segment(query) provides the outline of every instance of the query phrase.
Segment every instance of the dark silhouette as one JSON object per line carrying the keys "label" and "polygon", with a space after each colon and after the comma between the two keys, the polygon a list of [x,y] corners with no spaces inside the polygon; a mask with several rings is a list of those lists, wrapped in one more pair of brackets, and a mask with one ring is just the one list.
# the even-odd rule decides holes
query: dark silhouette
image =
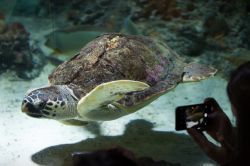
{"label": "dark silhouette", "polygon": [[130,152],[120,148],[115,148],[111,149],[105,150],[100,150],[90,153],[82,153],[76,154],[78,153],[73,154],[73,165],[76,166],[137,166],[137,164],[134,159],[134,157]]}
{"label": "dark silhouette", "polygon": [[188,132],[201,148],[210,158],[214,160],[221,165],[228,166],[246,166],[250,165],[250,138],[249,134],[250,128],[249,120],[250,116],[250,62],[247,62],[236,69],[232,74],[228,83],[227,87],[227,91],[228,95],[231,105],[232,111],[236,118],[236,129],[234,129],[230,121],[226,115],[215,100],[211,98],[207,98],[204,102],[212,106],[212,112],[209,116],[209,125],[206,131],[212,138],[221,144],[221,146],[218,146],[210,142],[203,133],[193,128],[187,130]]}
{"label": "dark silhouette", "polygon": [[250,133],[249,135],[250,127],[250,123],[249,125],[250,117],[250,62],[248,62],[242,65],[233,72],[230,80],[227,87],[227,91],[228,93],[229,99],[232,105],[232,109],[236,117],[237,131],[236,139],[237,141],[237,152],[235,162],[236,160],[235,165],[250,165]]}
{"label": "dark silhouette", "polygon": [[99,132],[98,125],[96,124],[92,125],[90,124],[87,126],[89,130],[94,132],[96,136],[95,138],[88,138],[76,143],[68,144],[62,144],[48,147],[32,155],[32,161],[40,165],[51,165],[72,166],[72,153],[79,152],[88,154],[89,153],[94,153],[100,149],[104,150],[108,150],[111,148],[122,147],[129,151],[133,152],[133,153],[140,162],[146,164],[143,166],[152,166],[151,163],[160,162],[156,164],[164,166],[177,166],[180,164],[171,164],[174,163],[179,163],[184,166],[197,166],[203,163],[213,163],[213,161],[209,160],[207,156],[202,153],[198,146],[194,143],[190,137],[185,134],[181,133],[163,131],[159,131],[153,130],[154,124],[145,120],[139,119],[130,122],[126,125],[126,129],[123,135],[111,136],[102,135]]}
{"label": "dark silhouette", "polygon": [[73,166],[180,166],[180,164],[172,164],[162,160],[158,161],[156,161],[149,157],[136,158],[134,154],[130,151],[120,147],[115,147],[117,148],[106,149],[108,150],[103,149],[90,153],[79,152],[81,153],[75,153],[72,155],[73,159]]}

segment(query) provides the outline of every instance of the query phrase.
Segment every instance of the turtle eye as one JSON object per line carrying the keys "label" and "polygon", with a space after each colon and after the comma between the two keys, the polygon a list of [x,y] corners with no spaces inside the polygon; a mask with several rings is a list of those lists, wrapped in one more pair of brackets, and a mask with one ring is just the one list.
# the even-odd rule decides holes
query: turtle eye
{"label": "turtle eye", "polygon": [[22,103],[22,105],[28,102],[27,101],[25,98]]}

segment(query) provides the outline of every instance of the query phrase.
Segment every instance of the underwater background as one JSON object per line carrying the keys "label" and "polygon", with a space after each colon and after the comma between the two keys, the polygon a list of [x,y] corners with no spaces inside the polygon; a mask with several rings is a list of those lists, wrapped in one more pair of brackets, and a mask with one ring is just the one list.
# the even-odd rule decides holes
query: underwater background
{"label": "underwater background", "polygon": [[[71,152],[84,151],[88,152],[109,147],[120,146],[130,150],[138,157],[149,157],[155,160],[162,160],[166,161],[165,165],[201,166],[217,165],[207,157],[184,131],[175,132],[175,107],[182,105],[201,103],[207,97],[214,97],[219,103],[234,124],[234,121],[225,89],[231,71],[241,64],[250,60],[250,0],[244,0],[125,0],[0,0],[0,118],[0,165],[71,165]],[[209,65],[218,69],[218,73],[212,78],[198,82],[180,84],[174,89],[147,106],[133,114],[111,121],[91,123],[85,126],[68,126],[52,120],[30,118],[21,112],[21,102],[27,90],[47,85],[48,81],[47,77],[56,66],[74,56],[87,43],[103,33],[118,32],[135,35],[143,35],[164,42],[189,62],[193,61]]]}

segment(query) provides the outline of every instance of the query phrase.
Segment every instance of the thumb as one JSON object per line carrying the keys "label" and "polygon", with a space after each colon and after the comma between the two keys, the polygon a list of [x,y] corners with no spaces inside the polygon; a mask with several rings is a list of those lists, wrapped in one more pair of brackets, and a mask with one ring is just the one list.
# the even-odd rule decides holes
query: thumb
{"label": "thumb", "polygon": [[188,129],[187,130],[187,131],[189,134],[200,147],[207,155],[211,157],[212,156],[217,152],[218,147],[209,141],[204,134],[196,129],[192,128]]}
{"label": "thumb", "polygon": [[225,137],[219,133],[217,133],[217,138],[222,147],[228,150],[228,151],[232,151],[230,152],[234,151],[234,146],[231,144],[230,143],[226,138],[225,140]]}

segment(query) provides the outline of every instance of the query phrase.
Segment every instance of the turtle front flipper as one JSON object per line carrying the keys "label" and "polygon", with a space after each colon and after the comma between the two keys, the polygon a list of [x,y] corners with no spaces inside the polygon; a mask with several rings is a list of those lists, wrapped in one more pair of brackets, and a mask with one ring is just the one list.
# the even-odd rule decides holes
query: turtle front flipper
{"label": "turtle front flipper", "polygon": [[96,87],[85,96],[78,102],[77,109],[80,118],[86,118],[90,120],[112,120],[128,114],[129,113],[123,112],[126,110],[120,110],[115,107],[115,106],[111,104],[117,101],[118,101],[124,97],[127,93],[138,91],[142,91],[150,87],[148,84],[139,81],[125,80],[116,80],[118,81],[113,81],[101,84]]}
{"label": "turtle front flipper", "polygon": [[73,119],[68,119],[70,120],[60,120],[60,122],[66,125],[79,126],[84,126],[88,124],[88,122],[86,121],[77,120]]}

